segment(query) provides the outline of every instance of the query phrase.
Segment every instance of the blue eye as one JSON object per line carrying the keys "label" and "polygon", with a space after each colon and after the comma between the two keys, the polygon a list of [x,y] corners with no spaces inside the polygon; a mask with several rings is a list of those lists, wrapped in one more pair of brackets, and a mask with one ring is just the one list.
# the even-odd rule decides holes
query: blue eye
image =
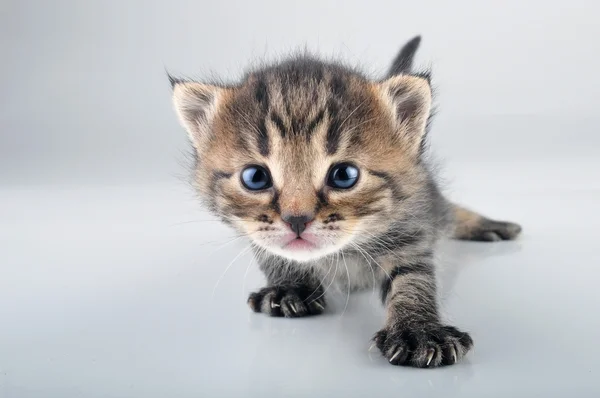
{"label": "blue eye", "polygon": [[241,179],[243,184],[247,189],[252,190],[261,190],[266,189],[272,186],[271,178],[268,171],[263,167],[255,165],[246,167],[242,172]]}
{"label": "blue eye", "polygon": [[350,164],[345,163],[341,163],[332,167],[329,173],[327,180],[327,184],[333,188],[346,189],[350,188],[355,185],[358,180],[359,172],[358,168]]}

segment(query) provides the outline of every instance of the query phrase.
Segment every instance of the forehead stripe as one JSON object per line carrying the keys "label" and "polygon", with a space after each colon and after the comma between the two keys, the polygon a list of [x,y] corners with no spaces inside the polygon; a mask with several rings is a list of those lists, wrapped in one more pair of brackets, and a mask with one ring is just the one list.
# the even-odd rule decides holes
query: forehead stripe
{"label": "forehead stripe", "polygon": [[328,155],[335,154],[338,148],[340,139],[341,132],[340,125],[341,125],[338,114],[339,112],[339,105],[335,102],[330,100],[328,103],[327,108],[329,119],[329,125],[327,130],[326,141],[326,150]]}
{"label": "forehead stripe", "polygon": [[264,80],[259,80],[256,86],[254,95],[256,100],[260,105],[262,115],[255,132],[256,134],[256,144],[260,154],[263,156],[268,156],[270,151],[270,146],[269,137],[265,123],[266,123],[265,118],[268,112],[270,106],[269,102],[270,102],[269,90],[267,84]]}
{"label": "forehead stripe", "polygon": [[282,138],[286,138],[286,128],[284,123],[280,116],[275,112],[271,112],[270,115],[270,119],[274,124],[279,131],[280,134]]}
{"label": "forehead stripe", "polygon": [[324,117],[325,111],[323,108],[310,123],[308,123],[306,131],[307,131],[307,139],[310,139],[315,129],[322,121]]}
{"label": "forehead stripe", "polygon": [[256,132],[256,143],[260,154],[265,157],[269,155],[270,151],[270,141],[268,133],[266,127],[264,118],[261,118],[258,126]]}

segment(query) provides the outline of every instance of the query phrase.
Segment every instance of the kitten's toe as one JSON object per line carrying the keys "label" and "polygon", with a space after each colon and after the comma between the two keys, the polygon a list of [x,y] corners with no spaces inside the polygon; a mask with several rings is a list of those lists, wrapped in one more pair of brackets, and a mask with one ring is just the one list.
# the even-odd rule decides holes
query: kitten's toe
{"label": "kitten's toe", "polygon": [[304,287],[271,286],[263,288],[257,292],[251,293],[248,299],[248,304],[254,312],[261,312],[271,316],[279,317],[283,316],[293,318],[319,314],[323,312],[325,308],[325,300],[321,297],[317,299],[311,293],[315,291]]}
{"label": "kitten's toe", "polygon": [[417,325],[407,328],[401,327],[387,328],[380,331],[374,336],[374,343],[391,364],[424,368],[436,367],[454,364],[462,359],[472,347],[473,341],[468,334],[460,331],[453,327],[434,324],[428,325]]}

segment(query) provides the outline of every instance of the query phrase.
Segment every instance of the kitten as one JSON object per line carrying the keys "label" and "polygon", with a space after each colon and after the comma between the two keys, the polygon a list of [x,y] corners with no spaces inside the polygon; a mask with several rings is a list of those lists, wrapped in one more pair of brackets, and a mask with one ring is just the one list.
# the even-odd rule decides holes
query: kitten
{"label": "kitten", "polygon": [[250,237],[267,280],[267,286],[250,295],[248,303],[252,310],[272,316],[299,317],[323,313],[326,306],[324,281],[336,261],[347,267],[347,273],[332,278],[351,289],[362,288],[376,282],[387,310],[385,325],[374,337],[374,343],[391,364],[419,367],[434,367],[456,363],[471,349],[473,342],[469,334],[444,324],[439,316],[434,271],[434,243],[445,234],[457,239],[495,241],[515,238],[522,229],[517,224],[495,221],[453,204],[443,197],[427,164],[425,139],[431,115],[432,94],[429,75],[412,73],[412,60],[421,40],[417,36],[402,48],[385,79],[373,82],[358,72],[336,63],[324,62],[308,56],[298,56],[278,64],[250,71],[239,84],[224,85],[171,78],[175,109],[192,142],[196,156],[194,181],[208,208],[240,233]]}

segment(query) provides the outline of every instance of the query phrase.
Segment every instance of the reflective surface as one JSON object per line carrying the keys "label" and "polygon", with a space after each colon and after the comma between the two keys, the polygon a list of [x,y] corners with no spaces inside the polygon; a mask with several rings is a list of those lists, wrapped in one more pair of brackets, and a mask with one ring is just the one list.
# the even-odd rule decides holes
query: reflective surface
{"label": "reflective surface", "polygon": [[[370,336],[381,326],[384,313],[375,294],[370,291],[351,296],[346,309],[346,292],[333,292],[327,314],[306,319],[272,319],[250,312],[245,303],[248,292],[264,283],[242,239],[233,240],[233,233],[199,210],[190,191],[182,184],[160,184],[144,186],[8,187],[0,190],[0,274],[0,398],[57,397],[104,397],[293,396],[376,395],[485,397],[492,396],[598,396],[599,316],[597,233],[600,192],[596,181],[551,195],[551,187],[563,168],[546,163],[543,167],[520,167],[508,185],[503,182],[506,175],[490,166],[486,175],[475,163],[448,165],[461,182],[461,201],[491,216],[522,222],[524,233],[519,241],[490,244],[446,242],[439,251],[442,306],[449,320],[472,333],[477,347],[463,364],[435,370],[417,370],[390,366],[375,350],[368,352]],[[580,169],[579,178],[592,177],[595,169]]]}

